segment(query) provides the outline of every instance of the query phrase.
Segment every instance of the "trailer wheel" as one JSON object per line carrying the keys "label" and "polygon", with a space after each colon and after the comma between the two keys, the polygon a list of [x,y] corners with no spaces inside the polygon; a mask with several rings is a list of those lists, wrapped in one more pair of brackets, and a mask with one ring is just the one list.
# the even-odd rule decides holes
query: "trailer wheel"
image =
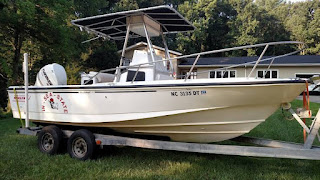
{"label": "trailer wheel", "polygon": [[46,126],[39,132],[38,137],[38,147],[41,152],[51,155],[57,154],[59,150],[62,140],[63,134],[61,130],[57,126],[51,125],[50,126]]}
{"label": "trailer wheel", "polygon": [[78,130],[73,133],[68,140],[67,147],[69,155],[73,158],[79,159],[80,160],[84,160],[91,159],[96,149],[96,144],[94,135],[89,131],[85,129],[80,129],[82,130]]}

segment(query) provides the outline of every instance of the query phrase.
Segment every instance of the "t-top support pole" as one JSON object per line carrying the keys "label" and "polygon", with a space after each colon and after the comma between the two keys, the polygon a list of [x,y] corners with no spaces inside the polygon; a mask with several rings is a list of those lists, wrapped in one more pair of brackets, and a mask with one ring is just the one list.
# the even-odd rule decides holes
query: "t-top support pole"
{"label": "t-top support pole", "polygon": [[[163,33],[161,30],[161,35],[162,39],[165,49],[165,55],[166,59],[171,59],[168,47]],[[175,73],[175,69],[174,69],[172,60],[169,60],[170,66],[172,73],[173,75]]]}
{"label": "t-top support pole", "polygon": [[29,126],[29,105],[28,100],[29,102],[28,93],[28,83],[29,85],[28,78],[28,54],[26,53],[24,53],[23,71],[24,73],[25,89],[25,127],[28,128]]}
{"label": "t-top support pole", "polygon": [[[146,38],[149,50],[151,55],[152,61],[153,62],[155,62],[154,53],[153,55],[153,50],[152,43],[149,37],[146,25],[144,19],[143,15],[142,17],[141,15],[143,22],[143,26],[145,33]],[[152,74],[154,74],[153,78],[155,81],[156,65],[155,63],[153,65],[153,69],[154,73]]]}
{"label": "t-top support pole", "polygon": [[[126,35],[125,40],[124,42],[121,56],[120,61],[119,67],[121,67],[123,65],[123,61],[125,53],[125,51],[127,47],[127,45],[130,33],[131,19],[131,17],[129,17],[129,23],[128,23]],[[118,68],[116,70],[116,81],[119,82],[120,80],[121,70],[122,69]]]}
{"label": "t-top support pole", "polygon": [[127,27],[127,30],[125,40],[123,46],[122,55],[121,53],[120,65],[118,66],[122,66],[125,53],[125,49],[126,49],[129,37],[130,33],[129,35],[130,31],[131,21],[131,16],[129,19],[129,23]]}

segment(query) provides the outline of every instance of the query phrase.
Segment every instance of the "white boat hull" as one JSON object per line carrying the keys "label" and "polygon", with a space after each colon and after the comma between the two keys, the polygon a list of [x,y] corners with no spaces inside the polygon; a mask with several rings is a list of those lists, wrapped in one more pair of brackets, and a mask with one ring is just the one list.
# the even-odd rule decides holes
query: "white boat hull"
{"label": "white boat hull", "polygon": [[[269,117],[283,103],[290,102],[305,89],[304,81],[290,80],[283,81],[277,80],[270,81],[262,80],[251,80],[245,79],[241,81],[231,80],[221,82],[214,80],[190,80],[186,83],[182,81],[165,81],[161,83],[157,82],[148,85],[144,82],[130,84],[106,84],[102,86],[72,86],[29,88],[29,118],[36,122],[55,124],[63,124],[80,126],[107,127],[119,132],[133,134],[142,134],[168,136],[174,141],[199,142],[212,142],[221,141],[239,136],[248,132]],[[14,91],[11,86],[8,91],[14,117],[19,118],[18,110]],[[17,88],[17,97],[20,110],[24,112],[24,98],[23,89]]]}

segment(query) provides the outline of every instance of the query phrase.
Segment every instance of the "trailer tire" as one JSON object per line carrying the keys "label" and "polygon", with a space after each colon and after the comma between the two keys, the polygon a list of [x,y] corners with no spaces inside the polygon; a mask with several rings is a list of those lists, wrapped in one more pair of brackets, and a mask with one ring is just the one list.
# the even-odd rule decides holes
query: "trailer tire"
{"label": "trailer tire", "polygon": [[63,136],[61,129],[56,126],[52,125],[50,125],[42,128],[38,135],[38,147],[41,152],[51,155],[57,154],[59,151],[61,144]]}
{"label": "trailer tire", "polygon": [[68,152],[70,156],[71,157],[80,160],[84,160],[91,159],[93,156],[96,149],[96,144],[94,135],[89,131],[85,129],[81,129],[76,131],[70,136],[69,140],[68,138],[67,146]]}

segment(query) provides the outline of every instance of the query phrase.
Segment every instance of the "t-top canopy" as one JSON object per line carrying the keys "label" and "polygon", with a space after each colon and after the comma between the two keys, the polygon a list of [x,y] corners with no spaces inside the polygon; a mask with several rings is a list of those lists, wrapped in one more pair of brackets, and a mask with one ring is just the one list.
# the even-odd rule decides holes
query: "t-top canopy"
{"label": "t-top canopy", "polygon": [[[196,28],[178,12],[173,8],[167,5],[162,5],[164,6],[159,6],[134,10],[120,12],[89,17],[75,20],[72,21],[72,24],[91,32],[110,39],[118,40],[125,39],[128,22],[128,17],[136,17],[139,15],[143,15],[144,18],[150,20],[155,23],[161,25],[161,31],[165,34],[170,33],[174,33],[192,31]],[[141,33],[138,33],[130,28],[131,32],[129,38],[142,37]]]}

